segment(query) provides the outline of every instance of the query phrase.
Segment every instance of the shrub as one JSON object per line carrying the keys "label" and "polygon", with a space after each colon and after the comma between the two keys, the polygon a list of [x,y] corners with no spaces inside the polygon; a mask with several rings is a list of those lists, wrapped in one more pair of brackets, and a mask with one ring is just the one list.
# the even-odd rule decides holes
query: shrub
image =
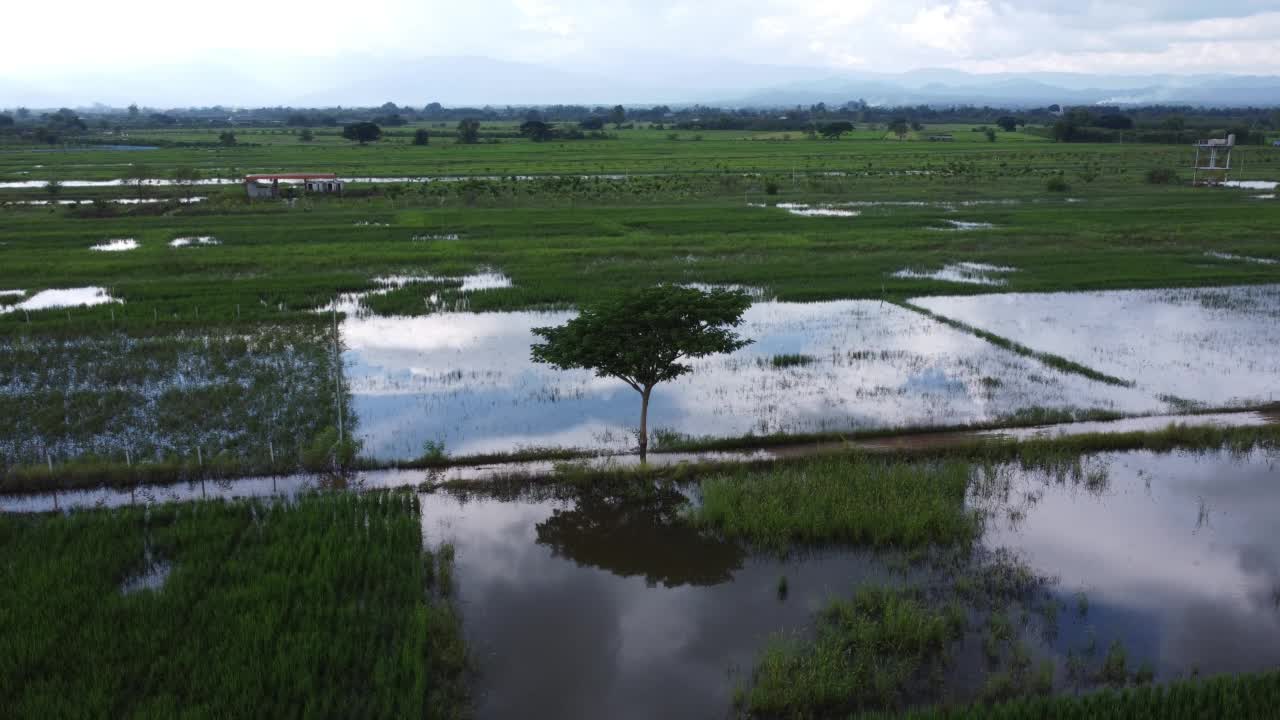
{"label": "shrub", "polygon": [[1061,175],[1055,175],[1047,180],[1045,186],[1047,191],[1054,192],[1066,192],[1070,190],[1070,186]]}
{"label": "shrub", "polygon": [[1178,182],[1178,175],[1176,171],[1170,168],[1152,168],[1146,172],[1146,182],[1150,184],[1172,184]]}

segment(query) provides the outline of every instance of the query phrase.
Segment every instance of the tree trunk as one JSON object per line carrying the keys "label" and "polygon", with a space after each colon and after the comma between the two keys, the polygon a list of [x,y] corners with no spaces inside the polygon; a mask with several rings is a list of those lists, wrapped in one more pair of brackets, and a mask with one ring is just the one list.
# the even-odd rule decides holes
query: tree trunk
{"label": "tree trunk", "polygon": [[639,448],[640,460],[643,465],[646,461],[648,439],[647,432],[647,416],[651,390],[653,386],[646,386],[642,392],[642,406],[641,419],[639,433]]}

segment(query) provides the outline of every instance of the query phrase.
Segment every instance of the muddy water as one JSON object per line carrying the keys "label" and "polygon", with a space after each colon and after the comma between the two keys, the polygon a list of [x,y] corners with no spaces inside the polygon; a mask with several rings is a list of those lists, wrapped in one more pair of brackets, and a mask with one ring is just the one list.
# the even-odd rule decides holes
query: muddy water
{"label": "muddy water", "polygon": [[[1028,407],[1097,408],[1134,413],[1167,412],[1168,404],[1144,392],[1108,386],[1074,375],[1064,374],[900,307],[874,301],[842,301],[821,303],[758,302],[746,313],[740,333],[756,342],[736,353],[693,362],[694,373],[656,388],[650,408],[650,427],[687,435],[720,436],[987,422]],[[635,446],[633,427],[638,425],[638,395],[624,383],[583,372],[564,372],[530,362],[531,328],[566,322],[571,312],[514,312],[506,313],[441,313],[419,318],[348,317],[343,325],[347,370],[367,454],[384,461],[420,456],[427,441],[443,442],[448,453],[457,455],[551,446],[623,451]],[[770,359],[778,354],[806,354],[814,360],[805,366],[775,368]]]}
{"label": "muddy water", "polygon": [[1280,325],[1280,285],[1247,287],[1034,294],[1017,293],[959,297],[933,297],[911,300],[922,307],[1016,341],[1037,350],[1057,354],[1100,371],[1136,382],[1139,389],[1156,396],[1173,396],[1214,406],[1280,400]]}

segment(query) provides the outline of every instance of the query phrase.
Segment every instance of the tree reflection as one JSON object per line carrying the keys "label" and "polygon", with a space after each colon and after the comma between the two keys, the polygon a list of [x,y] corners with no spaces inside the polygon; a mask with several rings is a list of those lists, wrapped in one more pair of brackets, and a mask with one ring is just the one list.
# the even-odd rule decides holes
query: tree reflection
{"label": "tree reflection", "polygon": [[734,572],[742,567],[745,551],[736,544],[707,535],[681,522],[678,511],[684,497],[671,489],[641,497],[625,496],[598,490],[588,490],[580,493],[572,510],[555,510],[553,515],[536,527],[538,545],[548,545],[555,555],[570,559],[581,565],[601,568],[623,577],[644,576],[649,585],[660,583],[667,587],[686,585],[712,585],[731,581]]}

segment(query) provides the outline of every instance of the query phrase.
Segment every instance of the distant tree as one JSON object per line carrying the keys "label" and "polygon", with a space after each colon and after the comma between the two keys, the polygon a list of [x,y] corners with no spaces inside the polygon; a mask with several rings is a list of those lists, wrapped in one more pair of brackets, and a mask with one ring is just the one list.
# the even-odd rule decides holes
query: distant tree
{"label": "distant tree", "polygon": [[996,124],[1003,130],[1006,132],[1016,132],[1018,121],[1014,116],[1001,116],[996,120]]}
{"label": "distant tree", "polygon": [[898,137],[899,140],[903,140],[909,131],[909,125],[907,119],[899,117],[900,118],[894,118],[888,125],[888,130]]}
{"label": "distant tree", "polygon": [[609,121],[615,124],[615,129],[620,127],[626,119],[626,109],[621,105],[616,105],[609,111]]}
{"label": "distant tree", "polygon": [[383,104],[380,108],[381,111],[388,114],[392,113],[396,113],[399,111],[399,107],[393,102],[388,101]]}
{"label": "distant tree", "polygon": [[305,113],[291,113],[286,120],[286,125],[294,127],[302,127],[310,124],[310,119]]}
{"label": "distant tree", "polygon": [[28,108],[24,107],[20,107],[16,109],[16,115],[19,120],[24,120],[30,118],[31,112]]}
{"label": "distant tree", "polygon": [[130,118],[137,118],[140,114],[140,109],[136,103],[128,105],[127,112]]}
{"label": "distant tree", "polygon": [[314,139],[314,132],[309,128],[304,128],[300,133],[298,138],[300,142],[312,142]]}
{"label": "distant tree", "polygon": [[13,116],[6,114],[0,113],[0,127],[11,127],[15,125],[15,120]]}
{"label": "distant tree", "polygon": [[323,115],[318,118],[317,123],[318,125],[326,127],[335,127],[339,124],[336,116],[332,115]]}
{"label": "distant tree", "polygon": [[475,119],[468,118],[460,121],[457,126],[457,142],[461,144],[475,144],[479,142],[480,128],[480,122]]}
{"label": "distant tree", "polygon": [[163,113],[152,113],[149,117],[149,122],[156,125],[171,125],[176,124],[177,120],[171,116]]}
{"label": "distant tree", "polygon": [[429,145],[430,137],[429,131],[425,128],[419,128],[415,131],[412,142],[416,146],[425,146]]}
{"label": "distant tree", "polygon": [[924,129],[924,125],[917,121],[912,121],[910,126],[913,131],[919,132]]}
{"label": "distant tree", "polygon": [[52,130],[64,132],[74,132],[87,130],[87,125],[79,116],[75,111],[68,108],[62,108],[53,113],[44,115],[43,119],[47,127]]}
{"label": "distant tree", "polygon": [[991,128],[987,128],[985,131],[985,135],[989,143],[990,142],[995,142],[997,138],[997,135],[995,130]]}
{"label": "distant tree", "polygon": [[825,138],[831,140],[838,140],[842,134],[854,131],[854,126],[851,122],[845,121],[835,121],[819,126],[819,132]]}
{"label": "distant tree", "polygon": [[547,123],[537,120],[530,120],[523,123],[519,128],[520,133],[534,142],[542,142],[554,138],[554,128]]}
{"label": "distant tree", "polygon": [[1171,131],[1180,132],[1186,128],[1186,120],[1181,116],[1175,115],[1167,118],[1162,121],[1161,126],[1162,129]]}
{"label": "distant tree", "polygon": [[1056,104],[1052,104],[1046,109],[1052,113],[1057,113],[1062,111],[1060,105]]}
{"label": "distant tree", "polygon": [[1072,142],[1082,137],[1082,129],[1092,124],[1094,119],[1091,113],[1085,108],[1076,107],[1065,113],[1053,126],[1052,133],[1055,140],[1059,142]]}
{"label": "distant tree", "polygon": [[407,120],[403,116],[398,113],[392,113],[380,116],[375,118],[373,122],[381,126],[399,127],[407,124]]}
{"label": "distant tree", "polygon": [[544,341],[532,345],[532,359],[563,369],[593,369],[598,376],[621,379],[640,394],[642,402],[638,441],[642,462],[648,453],[647,415],[652,390],[658,383],[674,379],[693,370],[680,360],[734,351],[752,342],[740,338],[731,328],[738,326],[751,301],[745,293],[720,290],[709,292],[676,286],[658,286],[632,291],[584,308],[577,317],[558,327],[535,327],[532,332]]}
{"label": "distant tree", "polygon": [[348,140],[357,142],[361,145],[371,142],[377,141],[382,136],[382,130],[376,123],[365,121],[344,125],[342,132],[342,137]]}
{"label": "distant tree", "polygon": [[597,131],[602,130],[605,124],[605,119],[599,116],[590,116],[579,122],[579,127],[584,130],[593,131]]}
{"label": "distant tree", "polygon": [[220,133],[219,138],[219,143],[224,146],[233,146],[237,144],[237,140],[236,136],[233,132],[228,130]]}
{"label": "distant tree", "polygon": [[423,112],[429,116],[438,116],[443,110],[443,106],[438,102],[433,102],[425,105]]}
{"label": "distant tree", "polygon": [[1134,123],[1131,117],[1120,114],[1106,114],[1099,117],[1094,120],[1093,124],[1098,127],[1116,130],[1128,130],[1134,128]]}

